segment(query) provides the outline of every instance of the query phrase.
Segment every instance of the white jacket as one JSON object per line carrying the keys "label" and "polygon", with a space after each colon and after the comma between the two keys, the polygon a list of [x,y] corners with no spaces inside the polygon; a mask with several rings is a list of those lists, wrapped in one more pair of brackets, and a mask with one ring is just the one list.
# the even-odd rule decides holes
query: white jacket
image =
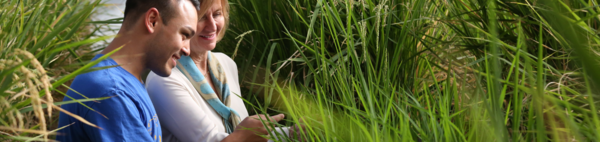
{"label": "white jacket", "polygon": [[[158,116],[162,130],[162,140],[166,142],[175,142],[179,141],[186,142],[219,142],[229,135],[226,131],[221,118],[217,113],[199,94],[183,73],[175,67],[169,77],[160,77],[151,71],[146,80],[146,89],[152,101]],[[222,53],[217,53],[213,52],[214,56],[219,61],[225,72],[231,95],[231,107],[240,115],[240,119],[243,120],[248,116],[248,112],[241,97],[237,67],[236,63],[226,55]],[[288,135],[289,127],[276,128],[276,133]]]}

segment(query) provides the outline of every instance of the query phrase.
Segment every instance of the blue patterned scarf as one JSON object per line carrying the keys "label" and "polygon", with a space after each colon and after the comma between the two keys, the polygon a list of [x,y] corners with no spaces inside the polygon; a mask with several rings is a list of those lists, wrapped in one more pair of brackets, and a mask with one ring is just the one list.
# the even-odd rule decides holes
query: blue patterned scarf
{"label": "blue patterned scarf", "polygon": [[217,90],[213,90],[207,80],[193,61],[189,56],[183,56],[178,60],[177,67],[188,79],[193,85],[196,90],[209,105],[222,117],[225,128],[227,133],[231,134],[234,130],[236,125],[240,123],[240,117],[238,113],[234,110],[230,108],[231,104],[230,92],[225,73],[223,69],[218,61],[210,51],[208,54],[208,70],[213,84]]}

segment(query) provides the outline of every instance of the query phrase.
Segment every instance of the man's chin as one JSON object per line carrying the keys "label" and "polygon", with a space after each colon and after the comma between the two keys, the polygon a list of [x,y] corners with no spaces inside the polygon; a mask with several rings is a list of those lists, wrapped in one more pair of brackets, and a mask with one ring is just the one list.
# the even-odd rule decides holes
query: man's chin
{"label": "man's chin", "polygon": [[163,71],[152,71],[159,76],[164,77],[169,77],[171,74],[171,70],[169,69],[167,69]]}

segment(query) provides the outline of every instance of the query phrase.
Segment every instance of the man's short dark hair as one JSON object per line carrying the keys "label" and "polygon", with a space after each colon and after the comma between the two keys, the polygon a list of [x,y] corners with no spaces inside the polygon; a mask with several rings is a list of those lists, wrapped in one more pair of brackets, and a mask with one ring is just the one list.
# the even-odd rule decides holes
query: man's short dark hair
{"label": "man's short dark hair", "polygon": [[[155,8],[160,12],[160,16],[163,20],[163,24],[167,25],[168,23],[174,16],[177,12],[177,7],[174,6],[184,0],[127,0],[126,2],[124,14],[124,21],[135,21],[151,8]],[[194,6],[196,10],[200,10],[200,0],[186,0],[191,1]],[[136,22],[131,22],[124,26],[128,27]]]}

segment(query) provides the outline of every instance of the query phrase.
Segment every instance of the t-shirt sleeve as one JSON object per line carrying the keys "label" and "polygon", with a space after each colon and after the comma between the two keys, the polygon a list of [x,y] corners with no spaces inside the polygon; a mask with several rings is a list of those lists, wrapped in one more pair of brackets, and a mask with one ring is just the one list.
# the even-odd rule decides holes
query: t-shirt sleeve
{"label": "t-shirt sleeve", "polygon": [[100,129],[85,125],[84,130],[90,138],[91,141],[96,141],[100,142],[107,141],[155,141],[151,136],[149,128],[145,126],[140,117],[140,111],[132,100],[122,91],[112,91],[105,95],[114,97],[99,102],[101,103],[93,103],[90,107],[98,112],[90,111],[85,115],[85,119],[102,128]]}

